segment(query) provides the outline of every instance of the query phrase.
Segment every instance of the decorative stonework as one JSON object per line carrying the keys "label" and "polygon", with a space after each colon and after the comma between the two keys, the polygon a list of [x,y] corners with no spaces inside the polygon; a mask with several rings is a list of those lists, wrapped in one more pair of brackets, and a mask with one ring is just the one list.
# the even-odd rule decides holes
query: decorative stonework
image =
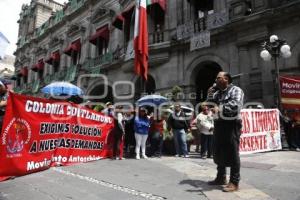
{"label": "decorative stonework", "polygon": [[59,45],[62,44],[63,44],[64,40],[61,38],[55,36],[51,38],[49,44],[50,47],[54,47]]}
{"label": "decorative stonework", "polygon": [[92,19],[92,23],[94,24],[102,20],[106,17],[111,17],[115,16],[115,12],[112,10],[104,7],[100,7],[96,9],[94,13],[93,13],[91,17]]}
{"label": "decorative stonework", "polygon": [[35,49],[35,53],[39,55],[44,54],[48,53],[47,52],[47,47],[43,46],[44,47],[40,46]]}
{"label": "decorative stonework", "polygon": [[86,28],[78,24],[74,23],[75,24],[71,24],[68,29],[67,31],[67,35],[70,36],[74,35],[80,32],[85,32]]}

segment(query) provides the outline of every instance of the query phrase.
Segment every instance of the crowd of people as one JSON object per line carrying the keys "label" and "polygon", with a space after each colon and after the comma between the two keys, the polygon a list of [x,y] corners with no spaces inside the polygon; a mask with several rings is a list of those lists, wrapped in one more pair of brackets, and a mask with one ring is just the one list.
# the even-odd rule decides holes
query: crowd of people
{"label": "crowd of people", "polygon": [[283,124],[283,129],[285,134],[285,138],[288,146],[290,150],[300,151],[300,116],[296,116],[292,117],[291,116],[286,109],[281,115],[280,117],[281,121],[282,126]]}
{"label": "crowd of people", "polygon": [[[149,109],[145,107],[139,107],[135,117],[135,112],[129,113],[122,113],[122,118],[115,115],[116,127],[115,125],[116,132],[122,132],[122,134],[116,134],[113,159],[124,159],[122,153],[114,153],[119,151],[118,146],[120,141],[125,142],[124,148],[129,156],[133,154],[138,161],[141,158],[147,159],[150,156],[161,157],[164,149],[164,140],[166,132],[171,133],[173,138],[175,149],[174,155],[177,157],[189,158],[189,150],[187,136],[191,131],[191,124],[195,124],[196,132],[200,137],[194,137],[199,141],[201,159],[212,158],[217,166],[217,171],[216,178],[208,183],[210,185],[225,185],[223,192],[232,192],[239,189],[240,175],[240,161],[239,148],[242,123],[240,112],[243,107],[244,97],[243,90],[232,83],[232,79],[230,74],[226,72],[220,72],[216,79],[216,86],[209,89],[207,102],[202,103],[200,112],[192,121],[181,108],[181,104],[176,102],[173,104],[174,112],[167,114],[160,112],[149,112]],[[299,132],[300,125],[288,118],[288,115],[283,115],[283,122],[289,146],[297,150],[300,147],[292,146],[299,143],[299,138],[296,138],[298,133],[290,133],[292,129]],[[229,182],[226,178],[226,168],[230,167],[230,175]],[[135,144],[134,151],[130,151],[130,146]],[[127,120],[129,115],[132,120]],[[121,124],[121,118],[125,121]],[[213,108],[210,103],[214,103]],[[116,112],[120,115],[120,111]]]}
{"label": "crowd of people", "polygon": [[[210,185],[226,185],[222,191],[231,192],[238,190],[240,178],[240,167],[239,146],[242,124],[240,116],[240,111],[243,105],[244,94],[242,89],[232,84],[232,79],[229,73],[224,72],[220,72],[216,79],[216,88],[210,88],[208,92],[209,93],[207,101],[202,104],[201,111],[196,117],[194,121],[201,139],[201,147],[200,154],[202,159],[213,158],[217,166],[217,174],[215,179],[209,182]],[[150,109],[143,106],[138,107],[136,111],[130,110],[125,112],[122,106],[113,107],[112,103],[106,102],[106,108],[101,111],[104,115],[113,116],[115,125],[112,131],[113,139],[113,154],[112,159],[120,160],[124,159],[123,150],[125,149],[129,156],[134,155],[137,160],[142,158],[146,159],[150,156],[162,157],[164,136],[166,132],[172,133],[175,149],[175,157],[189,158],[189,151],[187,139],[187,133],[191,132],[191,120],[181,108],[181,103],[174,102],[173,112],[167,114],[159,110],[154,113],[154,108]],[[230,167],[230,179],[227,185],[226,174],[226,167]],[[129,149],[134,144],[134,152]],[[209,102],[213,102],[215,106],[211,107]],[[147,147],[149,143],[150,148]]]}
{"label": "crowd of people", "polygon": [[[136,107],[136,110],[130,109],[125,109],[120,105],[114,106],[111,102],[107,102],[104,107],[87,105],[88,108],[105,115],[110,116],[114,119],[114,127],[111,132],[113,143],[112,147],[113,153],[111,159],[122,160],[126,157],[132,157],[138,160],[150,157],[156,157],[160,158],[166,150],[165,142],[167,135],[172,137],[174,151],[172,153],[177,157],[189,158],[190,147],[187,136],[192,132],[194,137],[194,144],[196,144],[196,153],[199,149],[201,159],[212,158],[217,166],[217,173],[216,178],[208,183],[211,185],[226,185],[223,189],[224,192],[232,192],[239,189],[240,173],[240,164],[239,147],[242,124],[240,116],[240,111],[243,106],[244,96],[243,90],[232,83],[232,79],[230,74],[226,72],[220,72],[216,78],[216,84],[208,90],[208,97],[206,101],[201,104],[200,111],[198,115],[194,117],[194,120],[184,112],[180,103],[175,102],[171,113],[164,110],[154,110],[157,109],[145,106]],[[289,147],[294,150],[300,151],[300,120],[292,120],[286,111],[281,116],[281,120]],[[7,87],[0,80],[0,116],[1,124],[7,102]],[[226,177],[226,167],[230,167],[230,178],[228,183]]]}

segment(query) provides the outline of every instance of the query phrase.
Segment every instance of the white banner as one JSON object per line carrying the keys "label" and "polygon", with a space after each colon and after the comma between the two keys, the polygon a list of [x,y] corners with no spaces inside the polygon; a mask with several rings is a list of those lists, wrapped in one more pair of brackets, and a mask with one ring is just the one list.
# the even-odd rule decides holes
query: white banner
{"label": "white banner", "polygon": [[241,113],[243,125],[242,130],[240,141],[240,154],[247,154],[259,152],[263,152],[282,149],[281,140],[280,130],[279,111],[278,109],[243,109]]}

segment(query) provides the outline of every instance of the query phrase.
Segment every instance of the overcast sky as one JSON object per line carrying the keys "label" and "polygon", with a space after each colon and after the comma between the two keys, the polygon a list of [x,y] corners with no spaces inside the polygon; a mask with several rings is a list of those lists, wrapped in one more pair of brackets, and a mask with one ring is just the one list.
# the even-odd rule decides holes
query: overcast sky
{"label": "overcast sky", "polygon": [[[17,22],[19,18],[19,12],[20,14],[22,4],[28,4],[32,1],[30,0],[0,0],[0,30],[7,38],[10,42],[10,43],[6,50],[6,54],[10,55],[14,54],[13,53],[16,49],[16,45],[18,34],[18,24]],[[60,3],[66,2],[68,0],[54,0]]]}

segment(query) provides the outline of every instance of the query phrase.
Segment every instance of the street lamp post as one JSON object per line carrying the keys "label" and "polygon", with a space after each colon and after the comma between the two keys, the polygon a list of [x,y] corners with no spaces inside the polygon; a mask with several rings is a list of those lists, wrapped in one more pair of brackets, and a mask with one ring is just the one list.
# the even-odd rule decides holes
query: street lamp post
{"label": "street lamp post", "polygon": [[274,60],[275,70],[275,84],[276,88],[275,93],[278,97],[273,99],[277,107],[280,108],[280,100],[281,102],[280,95],[279,76],[278,58],[281,57],[285,58],[289,58],[291,55],[290,47],[286,42],[285,40],[280,39],[276,35],[272,35],[269,39],[262,44],[263,49],[260,54],[261,58],[265,61],[269,61],[272,59]]}

